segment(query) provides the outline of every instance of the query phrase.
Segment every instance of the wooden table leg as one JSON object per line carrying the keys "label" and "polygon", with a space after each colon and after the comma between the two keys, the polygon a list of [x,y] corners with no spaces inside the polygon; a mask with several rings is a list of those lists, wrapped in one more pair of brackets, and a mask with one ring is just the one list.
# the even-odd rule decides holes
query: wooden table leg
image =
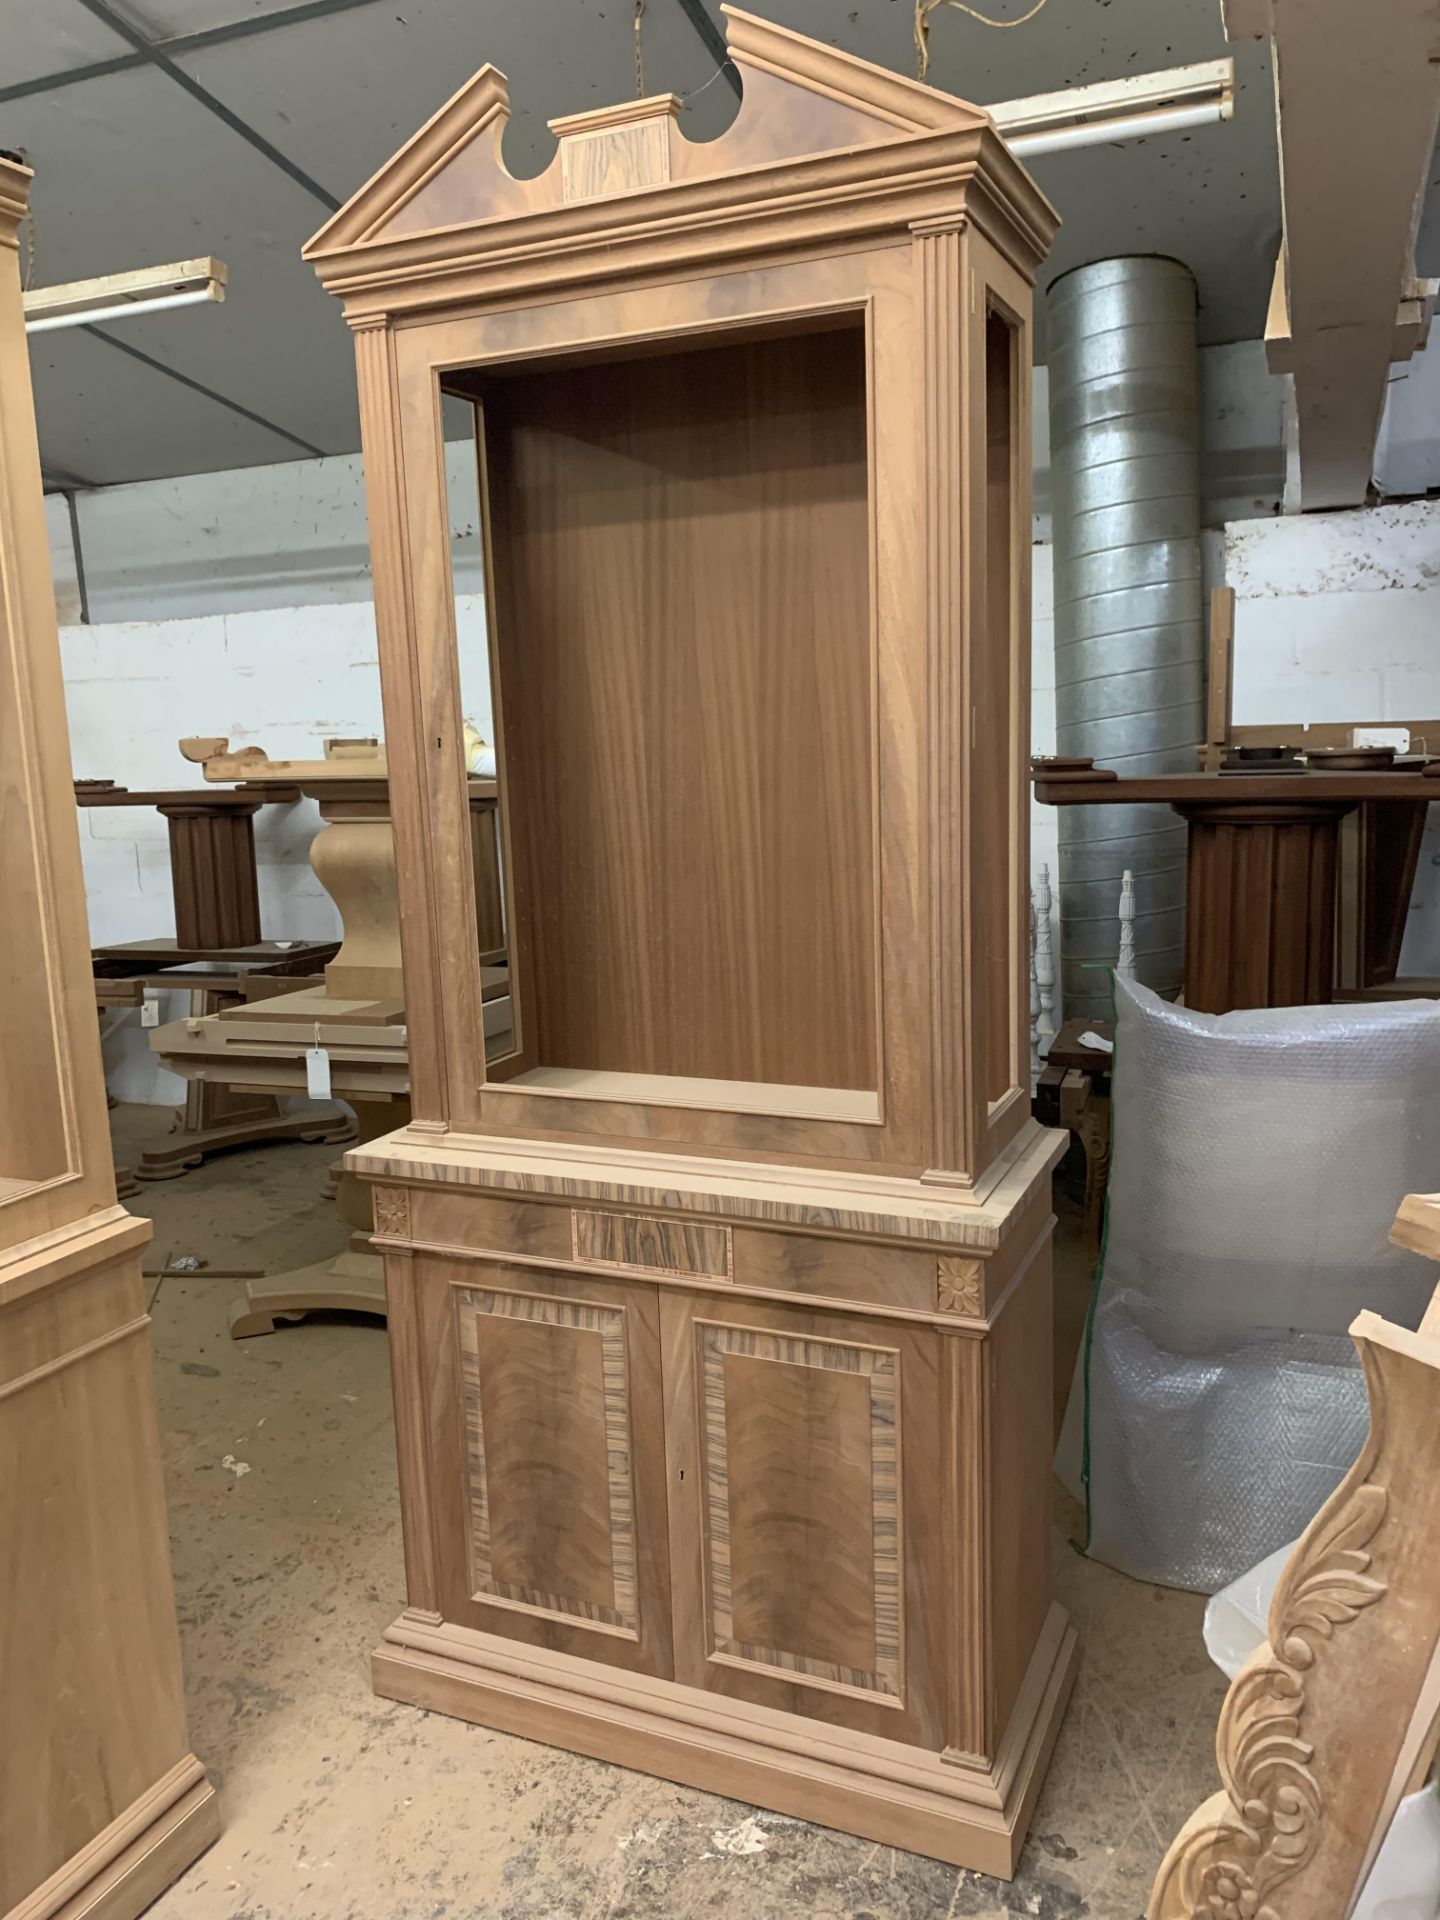
{"label": "wooden table leg", "polygon": [[327,992],[337,998],[404,999],[395,850],[386,783],[372,781],[310,786],[304,790],[317,800],[325,825],[310,846],[311,867],[340,914],[344,931],[340,949],[325,970]]}
{"label": "wooden table leg", "polygon": [[168,822],[177,943],[185,948],[217,948],[258,943],[262,939],[253,822],[262,800],[220,807],[212,804],[163,803],[156,808]]}
{"label": "wooden table leg", "polygon": [[1237,805],[1211,800],[1176,805],[1189,824],[1185,1001],[1192,1009],[1219,1014],[1238,1008],[1328,1004],[1332,997],[1339,823],[1352,803],[1305,801]]}

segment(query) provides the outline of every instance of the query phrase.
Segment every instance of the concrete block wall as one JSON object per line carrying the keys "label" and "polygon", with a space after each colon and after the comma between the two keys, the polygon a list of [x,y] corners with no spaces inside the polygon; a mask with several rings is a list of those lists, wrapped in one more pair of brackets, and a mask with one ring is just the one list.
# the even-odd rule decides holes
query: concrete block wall
{"label": "concrete block wall", "polygon": [[[1440,720],[1440,498],[1347,511],[1238,522],[1225,528],[1225,577],[1236,592],[1233,719],[1238,723]],[[1402,973],[1440,976],[1440,810],[1432,806],[1401,957]],[[1428,749],[1440,752],[1440,738],[1430,738]]]}
{"label": "concrete block wall", "polygon": [[[228,734],[233,746],[261,745],[275,757],[319,758],[325,737],[383,735],[373,611],[368,599],[168,620],[64,627],[60,633],[75,775],[110,778],[133,790],[201,786],[200,769],[181,759],[176,742],[189,734]],[[173,897],[166,821],[150,807],[80,809],[79,824],[93,944],[105,944],[174,933]],[[340,932],[338,914],[308,865],[309,847],[321,823],[313,801],[263,807],[254,819],[263,931],[271,938],[335,938]],[[110,1089],[121,1099],[179,1104],[184,1085],[156,1063],[136,1010],[106,1018],[105,1050]],[[484,632],[483,599],[471,592],[457,596],[457,624],[465,635]],[[481,733],[490,733],[488,689],[467,679],[467,707]],[[182,995],[161,995],[162,1020],[188,1012]]]}

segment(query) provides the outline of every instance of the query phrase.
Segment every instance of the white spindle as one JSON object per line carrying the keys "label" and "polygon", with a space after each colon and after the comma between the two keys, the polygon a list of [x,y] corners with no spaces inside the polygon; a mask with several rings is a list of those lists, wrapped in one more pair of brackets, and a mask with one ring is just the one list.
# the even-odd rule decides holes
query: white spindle
{"label": "white spindle", "polygon": [[1047,1058],[1056,1032],[1054,1013],[1055,966],[1051,938],[1051,922],[1052,896],[1048,866],[1042,864],[1032,900],[1035,928],[1034,972],[1039,1006],[1037,1025],[1037,1055],[1042,1062]]}
{"label": "white spindle", "polygon": [[1135,914],[1135,894],[1133,873],[1128,869],[1123,872],[1119,908],[1119,947],[1116,971],[1118,977],[1132,981],[1136,979],[1134,922]]}

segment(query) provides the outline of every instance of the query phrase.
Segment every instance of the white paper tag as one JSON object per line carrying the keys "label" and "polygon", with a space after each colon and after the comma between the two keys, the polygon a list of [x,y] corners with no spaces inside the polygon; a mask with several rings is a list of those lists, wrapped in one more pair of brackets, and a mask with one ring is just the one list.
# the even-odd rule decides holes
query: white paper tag
{"label": "white paper tag", "polygon": [[324,1099],[331,1097],[331,1075],[328,1051],[319,1045],[306,1050],[307,1093],[311,1098]]}
{"label": "white paper tag", "polygon": [[140,1011],[140,1023],[143,1028],[154,1028],[158,1026],[160,1010],[158,1000],[147,998],[142,1000]]}

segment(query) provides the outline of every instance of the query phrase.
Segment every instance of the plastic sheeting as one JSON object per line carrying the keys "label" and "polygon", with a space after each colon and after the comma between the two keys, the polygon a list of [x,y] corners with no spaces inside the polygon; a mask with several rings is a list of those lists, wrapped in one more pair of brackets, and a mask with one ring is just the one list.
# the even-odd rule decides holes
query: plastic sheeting
{"label": "plastic sheeting", "polygon": [[1090,1553],[1138,1579],[1213,1592],[1302,1532],[1360,1450],[1368,1419],[1362,1375],[1346,1328],[1362,1307],[1414,1328],[1435,1285],[1432,1264],[1388,1244],[1387,1233],[1403,1194],[1440,1188],[1440,1007],[1428,1001],[1202,1014],[1168,1004],[1143,987],[1117,979],[1112,1161],[1106,1244],[1088,1343],[1088,1397],[1082,1351],[1057,1465],[1075,1493],[1088,1398]]}

